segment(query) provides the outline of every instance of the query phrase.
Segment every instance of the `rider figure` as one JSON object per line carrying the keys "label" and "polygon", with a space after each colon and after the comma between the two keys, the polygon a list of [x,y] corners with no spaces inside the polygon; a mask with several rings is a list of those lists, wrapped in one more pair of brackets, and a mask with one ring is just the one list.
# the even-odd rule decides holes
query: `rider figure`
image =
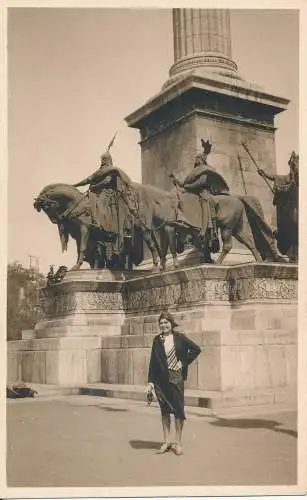
{"label": "rider figure", "polygon": [[74,184],[75,187],[83,186],[89,184],[88,196],[90,205],[91,219],[91,225],[95,228],[106,231],[112,235],[112,244],[108,246],[108,253],[117,257],[123,248],[125,232],[131,229],[131,223],[129,213],[129,208],[126,201],[126,193],[131,190],[132,182],[128,176],[120,169],[114,166],[111,155],[109,151],[114,141],[115,135],[104,154],[100,156],[100,167],[92,174],[78,183]]}
{"label": "rider figure", "polygon": [[293,151],[288,162],[290,169],[288,174],[284,175],[274,174],[276,175],[269,175],[263,169],[258,169],[259,175],[273,182],[273,204],[276,208],[277,229],[274,233],[277,241],[277,247],[282,254],[287,254],[291,261],[297,262],[298,254],[298,231],[297,227],[298,211],[298,200],[299,178],[298,168],[299,162],[299,156]]}
{"label": "rider figure", "polygon": [[[105,229],[104,224],[111,225],[111,221],[106,220],[107,214],[110,208],[105,202],[102,207],[100,194],[103,190],[105,197],[108,196],[110,204],[114,204],[111,198],[115,191],[123,191],[125,187],[131,186],[131,180],[121,169],[114,167],[112,157],[109,151],[114,141],[115,136],[114,136],[105,153],[102,154],[100,158],[100,167],[92,174],[78,183],[74,184],[75,187],[83,186],[89,184],[89,189],[88,193],[91,211],[92,225],[96,227]],[[119,177],[122,182],[123,186],[119,186]],[[110,190],[108,195],[106,190]],[[115,204],[117,204],[116,199]]]}
{"label": "rider figure", "polygon": [[188,192],[198,195],[200,199],[202,212],[202,221],[201,236],[205,236],[207,229],[209,230],[209,239],[212,241],[217,239],[217,234],[216,213],[214,199],[214,195],[221,194],[229,194],[229,188],[226,182],[221,175],[216,172],[213,168],[208,166],[207,157],[211,151],[212,147],[209,141],[200,140],[203,148],[203,153],[196,154],[193,171],[187,176],[183,182],[178,181],[174,174],[170,174],[174,182]]}
{"label": "rider figure", "polygon": [[293,151],[288,162],[290,169],[288,174],[284,175],[280,175],[278,174],[274,175],[270,175],[266,173],[262,168],[258,170],[259,175],[268,179],[274,182],[273,189],[274,194],[273,203],[275,206],[278,205],[279,197],[284,195],[285,193],[289,193],[294,187],[298,188],[298,177],[297,173],[298,155]]}

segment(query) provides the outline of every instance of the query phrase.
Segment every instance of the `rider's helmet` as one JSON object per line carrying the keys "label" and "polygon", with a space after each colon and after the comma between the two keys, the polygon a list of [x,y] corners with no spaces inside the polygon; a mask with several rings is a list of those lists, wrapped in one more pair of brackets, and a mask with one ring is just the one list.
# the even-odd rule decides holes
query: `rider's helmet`
{"label": "rider's helmet", "polygon": [[108,150],[107,152],[103,153],[100,158],[100,163],[101,167],[106,166],[112,166],[113,164],[113,162],[111,154],[110,154]]}
{"label": "rider's helmet", "polygon": [[212,147],[212,145],[209,140],[207,140],[201,139],[201,143],[203,150],[203,152],[196,155],[194,162],[194,167],[196,167],[200,165],[207,165],[207,157],[211,151]]}
{"label": "rider's helmet", "polygon": [[117,132],[116,132],[113,137],[108,146],[106,150],[106,152],[101,155],[100,160],[101,167],[108,166],[113,166],[113,162],[112,157],[110,153],[110,150],[113,145]]}
{"label": "rider's helmet", "polygon": [[201,139],[202,149],[203,147],[203,152],[206,156],[209,155],[212,149],[212,145],[209,140],[204,141],[204,139]]}

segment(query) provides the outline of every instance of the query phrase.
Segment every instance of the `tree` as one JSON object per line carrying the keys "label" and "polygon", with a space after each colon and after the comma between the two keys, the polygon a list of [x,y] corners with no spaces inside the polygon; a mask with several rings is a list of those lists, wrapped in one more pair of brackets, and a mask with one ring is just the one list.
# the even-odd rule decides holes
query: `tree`
{"label": "tree", "polygon": [[7,275],[7,340],[14,340],[21,339],[21,334],[23,329],[33,329],[35,325],[42,315],[42,312],[39,303],[39,288],[45,285],[46,281],[45,277],[34,268],[25,268],[18,262],[8,264]]}

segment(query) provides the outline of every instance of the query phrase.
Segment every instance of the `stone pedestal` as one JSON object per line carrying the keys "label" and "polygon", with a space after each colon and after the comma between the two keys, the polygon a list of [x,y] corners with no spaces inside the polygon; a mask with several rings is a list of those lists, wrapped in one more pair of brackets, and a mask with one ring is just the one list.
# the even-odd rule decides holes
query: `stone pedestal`
{"label": "stone pedestal", "polygon": [[204,265],[139,277],[134,273],[123,274],[89,270],[68,273],[62,283],[41,290],[45,317],[37,326],[37,339],[8,342],[8,380],[65,385],[79,385],[97,382],[116,384],[145,384],[153,336],[157,333],[157,320],[161,311],[168,308],[173,312],[181,327],[202,349],[201,355],[191,367],[187,388],[203,391],[214,391],[222,395],[225,401],[255,398],[262,402],[283,400],[296,393],[297,339],[297,267],[293,265],[267,264],[250,264],[230,266],[216,266]]}

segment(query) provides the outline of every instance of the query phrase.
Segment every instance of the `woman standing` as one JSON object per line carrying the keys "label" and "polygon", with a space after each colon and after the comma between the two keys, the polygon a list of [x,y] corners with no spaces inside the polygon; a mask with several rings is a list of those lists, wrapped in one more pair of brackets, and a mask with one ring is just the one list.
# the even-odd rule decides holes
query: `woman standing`
{"label": "woman standing", "polygon": [[161,314],[159,318],[159,325],[161,333],[154,337],[151,354],[148,377],[147,394],[151,394],[154,388],[161,410],[162,424],[164,436],[164,441],[158,453],[165,453],[173,447],[170,441],[170,413],[174,414],[175,420],[176,439],[173,448],[176,455],[182,455],[183,451],[182,446],[182,429],[185,418],[184,407],[184,382],[187,378],[188,370],[188,365],[195,360],[201,351],[199,347],[182,333],[176,332],[175,327],[178,326],[170,313],[167,311]]}

